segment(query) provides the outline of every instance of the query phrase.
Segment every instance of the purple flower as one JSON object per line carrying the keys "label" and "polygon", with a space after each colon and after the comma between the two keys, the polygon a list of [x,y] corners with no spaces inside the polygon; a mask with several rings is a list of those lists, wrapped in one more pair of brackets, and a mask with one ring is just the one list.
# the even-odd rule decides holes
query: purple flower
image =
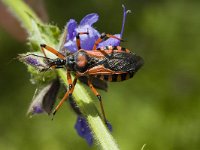
{"label": "purple flower", "polygon": [[[92,26],[94,23],[98,21],[99,16],[95,13],[91,13],[91,14],[86,15],[81,21],[79,25],[77,23],[74,19],[70,19],[68,23],[67,24],[67,33],[68,31],[66,42],[64,45],[64,47],[72,53],[76,52],[77,50],[76,39],[76,35],[81,32],[89,32],[89,34],[81,35],[80,34],[80,38],[81,48],[87,50],[92,50],[93,47],[96,40],[100,37],[100,33]],[[118,46],[120,45],[120,41],[118,39],[110,38],[105,41],[102,41],[97,47],[97,48],[107,46]],[[123,6],[124,11],[123,16],[123,21],[122,25],[121,34],[115,34],[116,37],[121,38],[124,30],[124,26],[126,17],[126,14],[130,11],[126,11],[125,7]]]}
{"label": "purple flower", "polygon": [[99,16],[97,14],[93,13],[91,14],[89,14],[82,19],[79,25],[77,23],[74,19],[70,19],[68,23],[67,24],[67,30],[68,32],[67,37],[67,41],[64,46],[66,49],[73,53],[77,51],[76,39],[76,35],[81,32],[87,32],[88,30],[89,34],[87,35],[80,35],[81,46],[82,48],[87,50],[91,50],[93,46],[95,41],[99,38],[100,35],[98,31],[91,26],[98,20]]}
{"label": "purple flower", "polygon": [[[76,132],[77,130],[78,135],[85,139],[90,146],[93,144],[93,136],[90,128],[85,118],[79,115],[78,114],[77,120],[75,126]],[[110,130],[108,131],[112,131],[112,125],[108,122],[106,122],[107,128]]]}
{"label": "purple flower", "polygon": [[[72,108],[77,115],[78,116],[77,119],[75,126],[74,126],[79,136],[80,136],[86,140],[89,146],[90,144],[90,147],[93,143],[93,136],[90,128],[86,120],[83,116],[80,109],[77,104],[73,99],[74,98],[70,98],[69,101]],[[112,132],[112,126],[107,120],[106,125],[110,132],[111,130]]]}
{"label": "purple flower", "polygon": [[54,79],[53,82],[47,85],[40,90],[36,90],[36,93],[29,107],[27,114],[30,115],[38,114],[46,112],[46,113],[50,114],[52,110],[56,100],[57,94],[59,90],[60,84],[59,79]]}
{"label": "purple flower", "polygon": [[75,128],[76,130],[79,135],[80,136],[85,139],[90,146],[93,144],[93,137],[91,131],[91,130],[88,125],[86,121],[83,117],[79,116],[77,118],[77,123],[76,121]]}
{"label": "purple flower", "polygon": [[[93,136],[90,128],[86,120],[83,116],[80,109],[77,104],[73,99],[72,97],[69,99],[70,105],[74,111],[77,115],[78,116],[77,119],[75,126],[74,126],[79,136],[80,136],[86,140],[89,146],[90,144],[90,147],[93,143]],[[112,126],[107,120],[106,125],[110,132],[111,131],[112,133]]]}

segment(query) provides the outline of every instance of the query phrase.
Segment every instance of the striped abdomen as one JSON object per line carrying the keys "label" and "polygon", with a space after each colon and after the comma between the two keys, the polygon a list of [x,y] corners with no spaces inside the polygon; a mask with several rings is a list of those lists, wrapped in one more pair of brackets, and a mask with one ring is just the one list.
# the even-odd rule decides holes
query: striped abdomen
{"label": "striped abdomen", "polygon": [[122,81],[127,80],[133,77],[134,73],[135,72],[128,72],[126,73],[119,74],[107,75],[102,75],[98,74],[100,75],[96,75],[93,77],[99,78],[99,79],[111,82],[118,82]]}
{"label": "striped abdomen", "polygon": [[127,49],[120,46],[104,46],[106,47],[101,47],[96,50],[106,51],[107,54],[112,53],[117,53],[115,52],[121,53],[122,52],[129,53],[131,52]]}

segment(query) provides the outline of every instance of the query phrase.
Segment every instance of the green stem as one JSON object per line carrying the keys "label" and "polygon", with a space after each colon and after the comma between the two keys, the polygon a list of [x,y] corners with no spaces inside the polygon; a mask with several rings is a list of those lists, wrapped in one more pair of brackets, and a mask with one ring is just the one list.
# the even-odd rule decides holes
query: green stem
{"label": "green stem", "polygon": [[[92,130],[93,134],[96,139],[98,143],[97,144],[101,146],[102,149],[107,150],[117,150],[118,148],[118,147],[113,138],[105,126],[105,125],[102,121],[94,104],[91,98],[88,94],[86,90],[83,86],[83,85],[78,82],[74,90],[73,95],[75,98],[76,102],[84,115],[86,118]],[[66,73],[64,70],[60,69],[58,72],[61,78],[66,82],[63,83],[67,83],[66,78]]]}
{"label": "green stem", "polygon": [[[119,150],[118,146],[110,133],[105,125],[102,121],[99,115],[98,111],[93,102],[92,99],[83,86],[78,82],[74,90],[73,95],[75,98],[75,100],[80,109],[87,121],[91,129],[96,142],[100,149],[107,150]],[[50,44],[54,46],[59,46],[59,44],[55,38],[56,37],[51,36],[51,34],[41,32],[41,31],[37,25],[38,24],[43,25],[43,24],[37,16],[24,2],[20,0],[16,0],[14,3],[13,0],[2,0],[3,2],[12,12],[21,23],[22,25],[26,30],[29,34],[29,36],[33,36],[37,39],[44,39],[44,41],[49,41],[47,42],[53,41]],[[58,74],[67,86],[66,75],[66,71],[62,69],[58,69]],[[35,42],[39,45],[40,40],[37,40],[33,42]],[[32,42],[32,37],[29,37],[30,42]],[[33,19],[38,23],[32,23]],[[45,35],[45,40],[44,38]]]}

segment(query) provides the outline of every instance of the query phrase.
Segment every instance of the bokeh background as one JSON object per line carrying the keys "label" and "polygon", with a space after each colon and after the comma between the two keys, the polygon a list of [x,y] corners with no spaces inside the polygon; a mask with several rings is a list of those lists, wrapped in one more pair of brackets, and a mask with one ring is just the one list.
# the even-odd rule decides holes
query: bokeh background
{"label": "bokeh background", "polygon": [[[162,150],[196,150],[200,149],[200,55],[200,2],[196,0],[184,0],[180,1],[168,0],[146,0],[138,1],[128,0],[124,1],[110,0],[90,0],[86,1],[76,0],[71,1],[63,0],[55,1],[27,0],[29,4],[33,7],[44,20],[57,25],[62,29],[70,18],[74,18],[78,21],[87,14],[94,12],[98,13],[100,17],[95,26],[100,32],[113,33],[119,33],[121,29],[122,17],[122,3],[133,12],[127,16],[124,35],[123,37],[127,42],[122,43],[123,46],[135,52],[144,58],[145,64],[141,70],[137,73],[133,79],[119,83],[110,83],[108,92],[99,91],[102,95],[107,116],[113,127],[113,135],[122,150],[140,150],[145,143],[147,146],[143,149]],[[28,47],[24,38],[25,36],[15,23],[7,15],[1,3],[0,6],[1,16],[0,35],[0,144],[0,150],[37,150],[47,150],[51,149],[56,150],[74,149],[78,150],[89,149],[96,149],[97,147],[89,147],[85,141],[77,135],[74,126],[76,120],[76,116],[67,103],[61,110],[53,121],[46,115],[37,116],[30,119],[26,116],[26,112],[35,90],[36,86],[29,83],[30,75],[28,74],[24,65],[13,58],[16,58],[17,54],[29,51]],[[98,102],[95,98],[96,103],[98,108]]]}

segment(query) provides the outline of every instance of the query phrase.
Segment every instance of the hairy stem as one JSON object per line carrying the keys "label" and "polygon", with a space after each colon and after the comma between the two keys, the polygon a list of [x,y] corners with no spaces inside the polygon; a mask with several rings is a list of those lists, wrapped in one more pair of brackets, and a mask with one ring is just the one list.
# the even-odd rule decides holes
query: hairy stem
{"label": "hairy stem", "polygon": [[[73,95],[75,98],[75,100],[80,109],[87,121],[91,129],[96,142],[100,149],[107,150],[119,150],[118,146],[105,125],[102,121],[99,115],[98,111],[93,102],[90,96],[87,92],[86,89],[80,84],[78,82],[74,90]],[[55,33],[56,26],[55,29],[50,25],[51,26],[45,25],[45,29],[49,27],[49,30],[41,30],[40,28],[44,25],[37,16],[24,2],[20,0],[16,0],[14,3],[13,0],[2,0],[2,1],[10,10],[19,21],[29,34],[28,40],[29,38],[29,42],[38,45],[42,42],[46,42],[52,46],[59,47],[59,42],[51,32],[54,31]],[[66,75],[66,71],[62,69],[58,69],[58,74],[67,86]]]}
{"label": "hairy stem", "polygon": [[[96,143],[102,147],[100,148],[107,150],[105,149],[112,150],[117,150],[118,148],[113,138],[110,134],[105,125],[102,121],[96,108],[91,98],[84,87],[78,82],[74,90],[73,95],[75,98],[76,103],[77,103],[89,124],[92,130],[94,136],[98,143]],[[66,73],[64,70],[60,69],[58,72],[61,78],[67,83],[66,78]]]}

